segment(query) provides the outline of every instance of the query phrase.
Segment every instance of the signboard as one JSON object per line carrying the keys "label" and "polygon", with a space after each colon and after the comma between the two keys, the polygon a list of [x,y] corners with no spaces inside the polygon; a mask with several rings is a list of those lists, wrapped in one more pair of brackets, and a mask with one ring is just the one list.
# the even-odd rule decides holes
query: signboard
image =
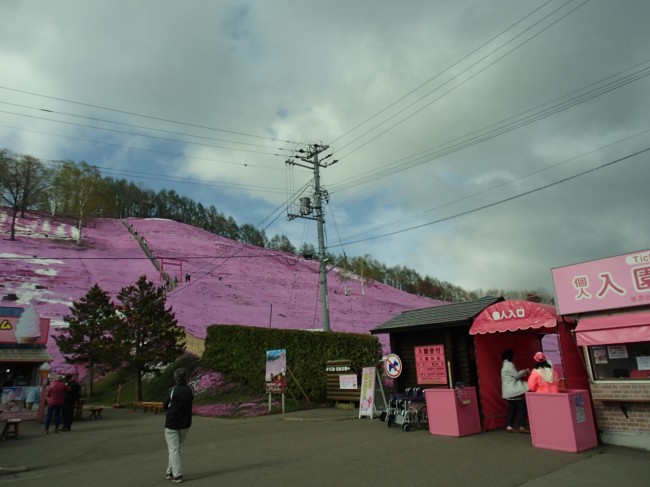
{"label": "signboard", "polygon": [[18,307],[0,306],[0,343],[17,345],[46,345],[48,340],[50,320],[49,318],[42,318],[38,315],[34,305],[30,304],[26,311],[23,307]]}
{"label": "signboard", "polygon": [[286,349],[280,349],[276,350],[266,350],[266,393],[280,393],[284,394],[286,390]]}
{"label": "signboard", "polygon": [[650,305],[650,250],[629,254],[552,269],[558,313],[563,315],[648,305]]}
{"label": "signboard", "polygon": [[417,380],[418,384],[447,384],[448,381],[444,349],[444,345],[434,345],[414,347]]}
{"label": "signboard", "polygon": [[374,367],[364,367],[362,370],[362,379],[359,409],[359,418],[366,416],[373,418],[374,410],[375,409],[374,400],[376,368]]}
{"label": "signboard", "polygon": [[395,354],[390,353],[387,357],[384,363],[385,372],[390,378],[394,379],[400,376],[402,371],[402,362],[400,358]]}
{"label": "signboard", "polygon": [[339,377],[339,388],[343,390],[358,390],[357,374],[340,374]]}

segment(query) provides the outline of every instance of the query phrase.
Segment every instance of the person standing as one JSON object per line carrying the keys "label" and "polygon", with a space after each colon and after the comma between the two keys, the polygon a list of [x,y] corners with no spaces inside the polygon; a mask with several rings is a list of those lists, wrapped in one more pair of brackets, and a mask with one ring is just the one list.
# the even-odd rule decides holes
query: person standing
{"label": "person standing", "polygon": [[508,403],[507,424],[507,431],[513,433],[531,433],[526,426],[527,418],[527,408],[524,394],[528,391],[528,384],[523,379],[530,371],[527,369],[518,371],[513,362],[515,352],[511,349],[506,349],[502,354],[503,361],[501,370],[502,396]]}
{"label": "person standing", "polygon": [[532,392],[553,393],[559,393],[559,377],[551,362],[547,360],[543,352],[537,352],[534,356],[534,364],[533,369],[527,381],[529,390]]}
{"label": "person standing", "polygon": [[72,375],[68,375],[66,378],[66,383],[67,389],[64,395],[64,400],[62,412],[63,424],[62,431],[70,431],[77,403],[79,401],[81,393],[81,387],[78,382],[75,381]]}
{"label": "person standing", "polygon": [[49,429],[53,415],[54,415],[55,433],[58,433],[61,418],[61,414],[64,402],[64,395],[68,387],[64,384],[62,376],[57,376],[53,383],[48,388],[46,394],[48,408],[47,409],[45,424],[45,434],[49,434]]}
{"label": "person standing", "polygon": [[166,472],[166,478],[176,483],[183,483],[183,475],[181,463],[181,451],[182,445],[186,438],[192,423],[192,407],[194,395],[192,388],[187,383],[187,371],[183,368],[179,368],[174,371],[174,378],[175,384],[166,394],[163,401],[163,407],[166,413],[165,428],[165,437],[168,449],[168,464]]}

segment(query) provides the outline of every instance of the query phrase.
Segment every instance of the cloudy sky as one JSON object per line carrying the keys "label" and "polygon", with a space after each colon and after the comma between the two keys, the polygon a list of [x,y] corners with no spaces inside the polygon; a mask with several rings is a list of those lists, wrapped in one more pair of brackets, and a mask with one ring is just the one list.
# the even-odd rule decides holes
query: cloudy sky
{"label": "cloudy sky", "polygon": [[315,221],[304,219],[287,220],[286,203],[298,196],[313,196],[313,171],[284,162],[311,144],[328,145],[320,178],[330,197],[325,209],[327,249],[352,256],[368,254],[389,266],[402,265],[469,289],[539,289],[552,293],[551,268],[650,248],[648,211],[650,176],[650,2],[643,0],[492,0],[240,1],[88,0],[47,2],[3,0],[0,5],[0,147],[49,161],[68,159],[97,165],[105,176],[130,179],[151,189],[174,188],[177,192],[273,235],[286,234],[297,247],[304,242],[317,245]]}

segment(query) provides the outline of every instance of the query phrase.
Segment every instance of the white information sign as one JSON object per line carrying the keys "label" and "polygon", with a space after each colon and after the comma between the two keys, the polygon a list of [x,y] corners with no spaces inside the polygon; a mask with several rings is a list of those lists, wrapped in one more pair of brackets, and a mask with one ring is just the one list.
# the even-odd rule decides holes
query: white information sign
{"label": "white information sign", "polygon": [[358,389],[357,374],[340,374],[339,377],[339,388],[343,390],[354,390]]}

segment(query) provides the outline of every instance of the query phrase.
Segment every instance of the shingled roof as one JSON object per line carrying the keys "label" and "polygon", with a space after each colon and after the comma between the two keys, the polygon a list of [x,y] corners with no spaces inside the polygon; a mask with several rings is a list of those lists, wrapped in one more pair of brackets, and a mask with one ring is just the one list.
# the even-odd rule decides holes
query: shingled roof
{"label": "shingled roof", "polygon": [[476,300],[405,311],[375,328],[370,333],[375,334],[420,330],[440,327],[441,325],[450,326],[454,326],[471,325],[471,320],[489,306],[498,302],[504,301],[503,297],[487,297]]}

